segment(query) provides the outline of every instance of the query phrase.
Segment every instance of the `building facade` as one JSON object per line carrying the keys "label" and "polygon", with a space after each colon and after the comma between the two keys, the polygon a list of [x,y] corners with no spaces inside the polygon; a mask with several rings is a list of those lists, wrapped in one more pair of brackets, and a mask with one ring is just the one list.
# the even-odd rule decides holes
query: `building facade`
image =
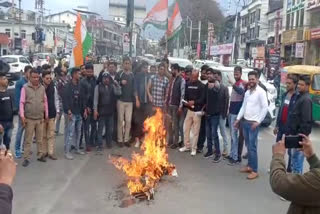
{"label": "building facade", "polygon": [[76,24],[77,18],[77,14],[74,12],[67,10],[62,12],[49,15],[45,17],[46,22],[52,23],[56,23],[65,24],[69,25],[71,29],[75,29],[74,28]]}

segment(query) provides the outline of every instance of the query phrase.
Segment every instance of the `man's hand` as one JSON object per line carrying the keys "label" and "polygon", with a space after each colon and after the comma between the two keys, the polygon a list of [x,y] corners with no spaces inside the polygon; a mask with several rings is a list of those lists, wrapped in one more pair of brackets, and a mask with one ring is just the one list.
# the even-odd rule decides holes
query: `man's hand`
{"label": "man's hand", "polygon": [[139,99],[136,99],[136,108],[140,108],[141,105]]}
{"label": "man's hand", "polygon": [[285,156],[286,150],[284,140],[284,136],[281,141],[278,142],[272,147],[273,155],[278,154],[283,155],[281,156]]}
{"label": "man's hand", "polygon": [[2,125],[0,123],[0,133],[1,135],[4,131],[4,129]]}
{"label": "man's hand", "polygon": [[122,80],[121,83],[122,85],[126,85],[127,84],[127,80]]}
{"label": "man's hand", "polygon": [[183,111],[184,110],[180,107],[179,107],[177,112],[178,116],[181,116]]}
{"label": "man's hand", "polygon": [[311,140],[306,136],[302,134],[298,135],[301,136],[303,138],[302,142],[298,142],[303,146],[302,151],[303,151],[306,158],[310,158],[311,157],[315,154],[314,151]]}
{"label": "man's hand", "polygon": [[0,150],[0,183],[9,185],[10,186],[12,185],[14,177],[15,177],[16,173],[16,164],[14,160],[13,159],[12,153],[9,151],[4,150]]}
{"label": "man's hand", "polygon": [[252,131],[256,130],[256,129],[260,124],[258,122],[254,122],[253,124],[252,122],[251,129]]}
{"label": "man's hand", "polygon": [[83,116],[84,119],[86,120],[88,118],[88,114],[87,110],[85,110]]}
{"label": "man's hand", "polygon": [[153,97],[151,96],[149,96],[149,100],[152,104],[153,102]]}
{"label": "man's hand", "polygon": [[99,116],[98,110],[97,112],[95,109],[94,114],[94,120],[97,120]]}
{"label": "man's hand", "polygon": [[238,120],[236,120],[233,125],[236,129],[239,129],[240,121]]}
{"label": "man's hand", "polygon": [[277,135],[279,130],[278,127],[275,127],[273,131],[274,135]]}
{"label": "man's hand", "polygon": [[26,121],[25,117],[21,117],[21,123],[24,128],[26,125]]}

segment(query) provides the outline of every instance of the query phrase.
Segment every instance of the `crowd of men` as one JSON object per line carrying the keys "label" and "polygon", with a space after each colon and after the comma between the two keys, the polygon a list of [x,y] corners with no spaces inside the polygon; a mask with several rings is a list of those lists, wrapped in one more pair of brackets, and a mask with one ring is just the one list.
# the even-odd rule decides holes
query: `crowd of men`
{"label": "crowd of men", "polygon": [[[227,86],[223,84],[222,73],[218,70],[205,65],[198,71],[189,66],[183,68],[176,64],[172,64],[170,68],[168,60],[164,58],[159,66],[149,66],[145,61],[133,66],[130,58],[125,56],[120,70],[118,64],[112,60],[107,62],[97,78],[94,74],[94,66],[89,64],[69,69],[65,62],[54,69],[49,65],[35,68],[26,65],[24,75],[16,84],[16,103],[12,103],[12,98],[6,90],[7,81],[4,73],[0,73],[0,95],[1,101],[0,122],[5,148],[10,149],[10,141],[13,125],[13,104],[19,108],[19,118],[15,146],[15,158],[24,158],[23,166],[27,167],[30,163],[32,142],[36,143],[38,161],[46,162],[47,158],[57,160],[55,152],[55,135],[60,135],[60,126],[62,115],[64,119],[64,144],[65,158],[70,160],[74,159],[73,154],[84,155],[95,148],[98,154],[102,154],[104,139],[109,149],[116,145],[120,147],[134,145],[139,148],[144,135],[143,128],[143,123],[147,117],[151,116],[156,108],[160,108],[165,114],[164,121],[168,131],[168,146],[173,149],[179,148],[179,152],[190,152],[191,157],[203,152],[205,141],[207,141],[207,151],[203,154],[205,158],[212,158],[214,163],[218,163],[224,158],[231,165],[239,164],[243,157],[248,159],[248,165],[240,171],[249,174],[247,179],[254,179],[258,177],[258,154],[257,150],[259,127],[267,114],[268,104],[267,94],[260,82],[258,73],[253,71],[248,74],[248,83],[242,79],[242,67],[234,67],[234,78],[227,79],[232,87],[231,97]],[[312,125],[312,103],[308,93],[311,78],[304,76],[288,75],[287,82],[287,90],[282,99],[282,103],[274,132],[277,136],[277,142],[281,139],[283,135],[310,134]],[[297,173],[302,173],[304,157],[301,151],[295,150],[289,150],[290,156],[288,170]],[[230,128],[230,150],[228,146],[229,141],[226,131],[226,120]],[[220,148],[218,129],[223,139],[223,148]],[[247,149],[247,154],[242,157],[244,144]]]}

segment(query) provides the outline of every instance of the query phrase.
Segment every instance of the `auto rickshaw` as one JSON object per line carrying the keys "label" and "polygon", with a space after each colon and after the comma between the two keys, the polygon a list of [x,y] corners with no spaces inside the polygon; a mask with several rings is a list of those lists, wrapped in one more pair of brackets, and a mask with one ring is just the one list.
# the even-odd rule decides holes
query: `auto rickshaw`
{"label": "auto rickshaw", "polygon": [[312,101],[313,105],[312,108],[313,120],[316,121],[320,121],[320,67],[318,66],[302,65],[297,65],[293,66],[288,66],[281,69],[281,77],[280,94],[282,95],[286,90],[286,78],[288,74],[309,75],[311,79],[311,83],[309,91]]}

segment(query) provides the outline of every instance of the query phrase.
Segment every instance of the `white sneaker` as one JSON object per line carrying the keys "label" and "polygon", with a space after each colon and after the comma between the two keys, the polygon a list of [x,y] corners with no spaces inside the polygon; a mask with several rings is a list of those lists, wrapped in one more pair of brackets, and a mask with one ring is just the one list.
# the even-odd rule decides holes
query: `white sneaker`
{"label": "white sneaker", "polygon": [[183,147],[178,150],[181,152],[189,152],[190,150],[190,148],[184,147]]}
{"label": "white sneaker", "polygon": [[191,155],[192,156],[196,156],[196,150],[192,150]]}
{"label": "white sneaker", "polygon": [[140,141],[136,141],[135,146],[135,148],[139,148],[140,146]]}

